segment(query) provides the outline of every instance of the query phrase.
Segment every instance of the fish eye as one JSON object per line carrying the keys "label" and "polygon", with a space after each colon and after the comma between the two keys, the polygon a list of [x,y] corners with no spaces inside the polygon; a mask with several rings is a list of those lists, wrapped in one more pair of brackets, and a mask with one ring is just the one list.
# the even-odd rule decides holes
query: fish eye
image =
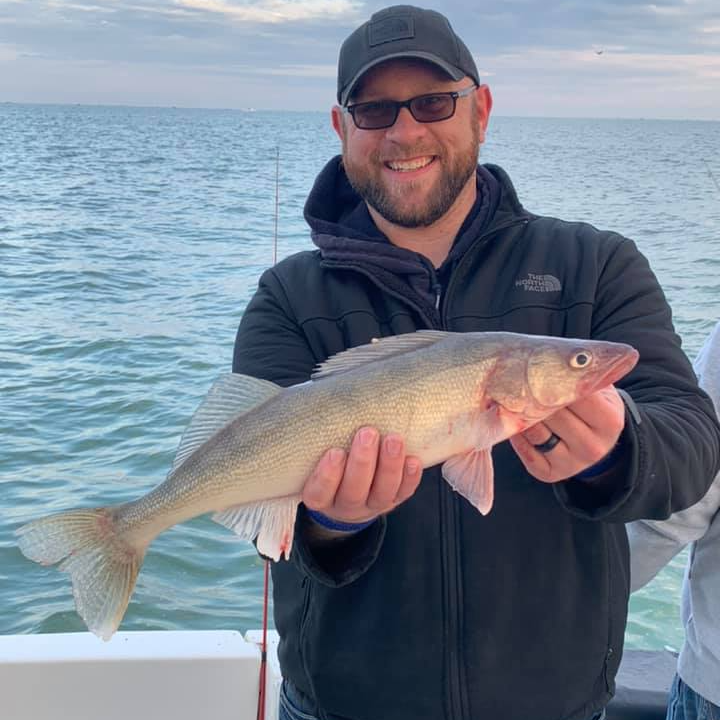
{"label": "fish eye", "polygon": [[586,367],[591,363],[592,359],[592,354],[587,351],[581,351],[576,353],[571,357],[570,362],[571,367],[578,369],[581,369]]}

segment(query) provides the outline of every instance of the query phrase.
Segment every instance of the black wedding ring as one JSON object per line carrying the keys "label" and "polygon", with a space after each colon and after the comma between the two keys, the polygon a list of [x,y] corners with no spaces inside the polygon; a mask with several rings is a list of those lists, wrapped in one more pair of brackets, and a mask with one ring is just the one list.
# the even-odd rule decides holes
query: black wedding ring
{"label": "black wedding ring", "polygon": [[544,454],[550,452],[560,442],[560,438],[556,434],[551,432],[551,434],[548,439],[544,442],[539,444],[534,445],[535,449],[540,452]]}

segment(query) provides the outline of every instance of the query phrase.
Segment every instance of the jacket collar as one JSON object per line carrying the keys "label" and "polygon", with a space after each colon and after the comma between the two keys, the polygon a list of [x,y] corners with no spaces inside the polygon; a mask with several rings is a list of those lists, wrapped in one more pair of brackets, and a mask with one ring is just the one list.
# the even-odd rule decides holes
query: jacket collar
{"label": "jacket collar", "polygon": [[[311,229],[312,238],[324,260],[367,264],[380,267],[395,274],[403,275],[426,274],[432,269],[430,262],[419,253],[395,246],[374,224],[365,203],[351,186],[343,169],[341,157],[337,156],[328,162],[318,176],[306,202],[304,214]],[[440,271],[454,264],[479,237],[495,225],[505,224],[520,216],[528,215],[521,205],[508,175],[498,166],[488,164],[477,166],[478,198],[459,231],[452,248]]]}

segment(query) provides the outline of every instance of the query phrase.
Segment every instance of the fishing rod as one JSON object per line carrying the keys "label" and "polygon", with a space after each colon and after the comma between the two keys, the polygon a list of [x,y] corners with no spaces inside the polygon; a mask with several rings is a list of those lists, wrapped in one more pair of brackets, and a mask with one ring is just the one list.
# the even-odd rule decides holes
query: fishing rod
{"label": "fishing rod", "polygon": [[[257,715],[257,720],[265,720],[267,676],[267,641],[269,594],[269,573],[270,561],[266,559],[264,563],[263,619],[262,630],[261,654]],[[277,264],[278,230],[279,204],[279,146],[276,146],[275,191],[274,231],[273,246],[273,265]]]}
{"label": "fishing rod", "polygon": [[712,171],[708,162],[703,157],[703,161],[707,169],[708,173],[710,177],[713,181],[719,193],[720,191],[720,185],[717,180]]}
{"label": "fishing rod", "polygon": [[277,261],[278,230],[279,202],[279,146],[276,146],[276,161],[275,184],[275,203],[274,226],[273,260],[273,266]]}

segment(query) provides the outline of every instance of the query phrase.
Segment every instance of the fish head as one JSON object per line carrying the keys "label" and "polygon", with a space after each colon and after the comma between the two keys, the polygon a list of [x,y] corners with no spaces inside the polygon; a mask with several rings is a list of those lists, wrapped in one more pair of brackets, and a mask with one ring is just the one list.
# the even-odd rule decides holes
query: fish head
{"label": "fish head", "polygon": [[538,336],[520,336],[517,342],[508,344],[507,350],[499,355],[486,390],[486,399],[530,422],[539,420],[572,403],[614,383],[634,367],[639,357],[637,350],[627,344],[603,341],[584,340]]}

